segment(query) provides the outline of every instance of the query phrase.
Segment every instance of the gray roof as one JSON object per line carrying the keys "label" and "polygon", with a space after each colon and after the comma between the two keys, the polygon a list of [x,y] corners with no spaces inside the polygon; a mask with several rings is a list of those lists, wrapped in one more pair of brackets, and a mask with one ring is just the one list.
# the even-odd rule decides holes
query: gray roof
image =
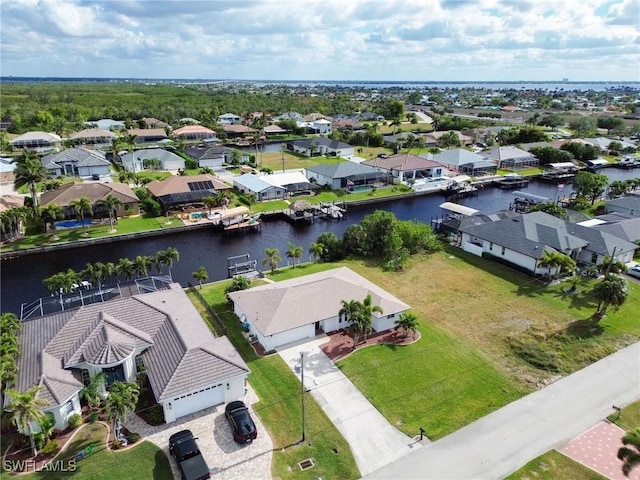
{"label": "gray roof", "polygon": [[[184,162],[183,158],[176,154],[167,150],[159,148],[154,148],[150,149],[143,149],[135,150],[134,154],[134,158],[144,160],[146,160],[154,158],[159,160],[163,163],[170,160],[173,161],[179,161]],[[121,154],[122,162],[129,162],[131,159],[131,153]]]}
{"label": "gray roof", "polygon": [[308,138],[291,142],[290,143],[300,148],[309,149],[312,144],[318,146],[322,146],[330,149],[337,150],[351,149],[353,147],[347,143],[341,142],[324,137],[314,137],[312,138]]}
{"label": "gray roof", "polygon": [[640,218],[631,218],[614,223],[610,223],[598,225],[591,227],[601,230],[630,242],[635,242],[640,240]]}
{"label": "gray roof", "polygon": [[[252,323],[263,335],[268,336],[337,316],[341,307],[341,300],[356,300],[361,301],[370,293],[374,305],[382,307],[383,313],[374,313],[375,316],[394,314],[409,310],[409,306],[391,294],[346,267],[334,269],[293,279],[256,287],[242,291],[230,293],[229,297],[245,314]],[[306,313],[301,316],[301,308]]]}
{"label": "gray roof", "polygon": [[[430,158],[431,160],[449,165],[460,166],[466,164],[472,163],[474,164],[487,162],[487,157],[469,151],[465,149],[459,149],[446,150]],[[420,155],[424,158],[424,155]]]}
{"label": "gray roof", "polygon": [[61,152],[44,156],[41,161],[44,167],[48,169],[60,169],[65,164],[71,162],[75,163],[79,167],[102,166],[109,166],[110,162],[106,158],[103,152],[80,147],[65,149]]}
{"label": "gray roof", "polygon": [[234,183],[250,190],[253,192],[262,192],[271,189],[279,189],[284,190],[283,187],[275,186],[265,181],[256,175],[247,173],[233,178]]}
{"label": "gray roof", "polygon": [[61,404],[82,388],[79,369],[73,367],[85,362],[102,365],[120,361],[137,349],[147,348],[142,355],[152,389],[158,401],[174,397],[182,393],[223,381],[234,376],[248,373],[248,367],[226,337],[214,338],[198,312],[178,284],[172,284],[170,289],[91,305],[30,320],[23,322],[20,337],[19,371],[16,388],[23,391],[34,385],[43,385],[40,396],[53,404]]}
{"label": "gray roof", "polygon": [[513,146],[499,146],[483,152],[484,156],[490,159],[502,161],[513,159],[536,158],[529,152],[525,151]]}
{"label": "gray roof", "polygon": [[[306,171],[322,175],[329,178],[338,179],[347,178],[360,175],[365,175],[378,176],[382,174],[375,168],[360,164],[355,162],[348,161],[335,164],[321,164],[307,167]],[[306,176],[310,176],[308,172]]]}
{"label": "gray roof", "polygon": [[184,152],[188,155],[194,159],[198,160],[207,159],[217,159],[223,157],[227,154],[231,153],[233,149],[223,146],[218,145],[209,147],[193,146],[189,146],[185,148]]}
{"label": "gray roof", "polygon": [[631,195],[629,196],[625,196],[610,200],[605,202],[606,208],[609,210],[615,210],[616,207],[626,209],[636,209],[636,216],[640,211],[640,196]]}

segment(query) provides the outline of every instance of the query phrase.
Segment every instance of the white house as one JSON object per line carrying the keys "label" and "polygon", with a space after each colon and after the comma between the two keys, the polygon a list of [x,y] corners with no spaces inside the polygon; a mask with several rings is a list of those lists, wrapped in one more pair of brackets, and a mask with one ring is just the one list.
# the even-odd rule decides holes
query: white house
{"label": "white house", "polygon": [[344,157],[349,157],[354,155],[354,147],[348,144],[327,138],[323,137],[314,137],[290,142],[287,144],[287,148],[292,151],[308,156],[329,155]]}
{"label": "white house", "polygon": [[41,153],[55,151],[59,151],[62,140],[60,136],[54,133],[51,133],[39,131],[34,131],[30,132],[27,132],[12,139],[10,142],[15,149],[25,149]]}
{"label": "white house", "polygon": [[314,134],[315,133],[323,135],[328,135],[332,133],[332,122],[328,120],[322,118],[316,120],[312,122],[308,122],[308,128],[312,130]]}
{"label": "white house", "polygon": [[233,151],[231,148],[220,145],[216,145],[212,146],[187,146],[183,151],[192,158],[198,161],[198,166],[201,168],[214,168],[221,167],[225,164],[231,163],[232,159]]}
{"label": "white house", "polygon": [[138,373],[144,368],[157,403],[162,405],[166,422],[170,423],[181,417],[215,405],[239,399],[244,395],[248,367],[226,337],[215,338],[179,284],[171,284],[168,289],[89,305],[24,321],[21,328],[16,389],[22,392],[33,386],[41,387],[37,396],[50,404],[42,410],[53,413],[57,428],[65,429],[70,415],[81,412],[79,394],[85,383],[99,373],[104,373],[106,388],[103,395],[108,396],[108,386],[116,381],[135,381]]}
{"label": "white house", "polygon": [[233,125],[240,124],[241,120],[241,117],[232,113],[226,113],[219,116],[217,122],[220,125]]}
{"label": "white house", "polygon": [[[122,164],[125,169],[129,171],[138,171],[142,169],[151,169],[156,168],[160,170],[175,171],[185,168],[185,160],[173,152],[159,148],[151,148],[149,149],[141,149],[133,151],[133,155],[129,153],[121,155]],[[148,162],[154,160],[159,161],[159,165],[155,168]]]}
{"label": "white house", "polygon": [[234,312],[268,352],[289,343],[313,337],[322,332],[331,332],[347,327],[348,323],[339,317],[339,312],[342,307],[342,300],[353,300],[362,301],[368,295],[372,296],[373,305],[382,307],[383,313],[373,312],[372,327],[376,333],[393,328],[400,314],[408,310],[409,306],[397,298],[346,267],[330,270],[228,294],[234,305]]}
{"label": "white house", "polygon": [[65,149],[60,152],[47,155],[41,158],[43,166],[55,177],[64,175],[75,176],[85,179],[109,179],[111,172],[110,168],[111,164],[106,158],[105,154],[100,151],[92,150],[82,147]]}
{"label": "white house", "polygon": [[254,195],[257,201],[280,199],[284,198],[287,191],[287,189],[277,185],[267,182],[263,178],[249,173],[247,173],[233,178],[233,187],[242,193]]}

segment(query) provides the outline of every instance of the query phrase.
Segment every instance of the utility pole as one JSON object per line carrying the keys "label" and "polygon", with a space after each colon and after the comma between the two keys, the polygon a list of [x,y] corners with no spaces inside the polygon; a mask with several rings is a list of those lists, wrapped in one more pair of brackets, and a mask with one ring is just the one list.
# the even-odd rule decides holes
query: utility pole
{"label": "utility pole", "polygon": [[604,272],[605,279],[609,277],[612,266],[615,261],[615,253],[617,248],[617,244],[613,249],[609,264],[607,266],[605,273]]}
{"label": "utility pole", "polygon": [[302,424],[302,436],[301,443],[305,442],[305,410],[304,395],[305,391],[304,384],[304,354],[305,353],[301,352],[300,363],[301,361],[301,390]]}

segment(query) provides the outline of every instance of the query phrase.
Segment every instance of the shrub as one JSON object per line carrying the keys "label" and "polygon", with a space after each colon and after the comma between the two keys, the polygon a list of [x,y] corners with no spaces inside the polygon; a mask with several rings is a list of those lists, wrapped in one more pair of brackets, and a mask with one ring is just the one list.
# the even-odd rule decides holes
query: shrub
{"label": "shrub", "polygon": [[135,432],[131,432],[127,437],[129,444],[132,444],[140,440],[141,437],[140,434],[139,434]]}
{"label": "shrub", "polygon": [[68,419],[68,424],[70,428],[74,429],[78,427],[83,423],[81,415],[77,413],[71,415]]}
{"label": "shrub", "polygon": [[47,442],[41,450],[42,454],[47,455],[55,453],[59,448],[59,441],[56,439]]}
{"label": "shrub", "polygon": [[114,442],[113,440],[111,447],[113,450],[117,450],[121,448],[122,448],[122,444],[120,441],[116,440]]}
{"label": "shrub", "polygon": [[91,423],[93,423],[97,421],[99,417],[99,413],[97,411],[93,411],[89,413],[88,417],[88,421]]}
{"label": "shrub", "polygon": [[153,426],[162,424],[164,421],[164,411],[161,405],[157,404],[149,408],[145,416],[145,420],[151,425]]}

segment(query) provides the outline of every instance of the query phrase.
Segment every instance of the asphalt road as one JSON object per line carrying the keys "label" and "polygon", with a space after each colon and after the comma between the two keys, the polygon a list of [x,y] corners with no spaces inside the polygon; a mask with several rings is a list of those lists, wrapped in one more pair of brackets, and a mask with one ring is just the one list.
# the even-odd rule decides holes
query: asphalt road
{"label": "asphalt road", "polygon": [[501,479],[513,472],[535,457],[560,446],[589,428],[613,412],[612,406],[624,406],[640,398],[640,343],[636,343],[592,365],[506,406],[481,419],[366,476],[365,479]]}

